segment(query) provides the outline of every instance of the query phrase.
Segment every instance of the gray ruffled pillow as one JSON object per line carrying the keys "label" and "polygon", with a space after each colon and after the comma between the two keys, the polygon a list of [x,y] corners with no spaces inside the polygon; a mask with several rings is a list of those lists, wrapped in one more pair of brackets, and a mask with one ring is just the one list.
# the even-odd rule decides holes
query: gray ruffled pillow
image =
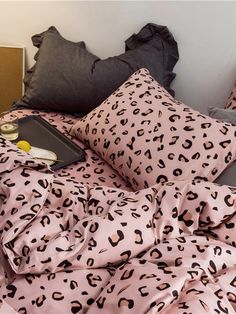
{"label": "gray ruffled pillow", "polygon": [[[210,116],[213,118],[236,125],[236,110],[219,108],[215,107],[208,107],[208,111]],[[236,161],[228,167],[215,181],[217,183],[223,185],[227,185],[236,187]],[[236,133],[236,129],[235,127],[235,131]]]}
{"label": "gray ruffled pillow", "polygon": [[215,107],[208,107],[208,111],[210,116],[213,118],[236,125],[236,110],[230,109],[226,109]]}
{"label": "gray ruffled pillow", "polygon": [[35,58],[37,63],[27,72],[24,80],[26,89],[24,96],[14,107],[24,106],[36,109],[46,109],[55,111],[70,112],[78,112],[86,114],[97,106],[119,87],[133,72],[144,67],[149,69],[153,77],[173,95],[174,93],[170,85],[175,76],[172,71],[178,59],[178,51],[177,44],[172,35],[166,27],[153,24],[147,24],[137,35],[135,34],[126,40],[126,52],[120,55],[102,60],[88,51],[85,46],[85,42],[74,43],[63,38],[59,33],[55,27],[51,27],[46,31],[32,37],[33,45],[39,48]]}

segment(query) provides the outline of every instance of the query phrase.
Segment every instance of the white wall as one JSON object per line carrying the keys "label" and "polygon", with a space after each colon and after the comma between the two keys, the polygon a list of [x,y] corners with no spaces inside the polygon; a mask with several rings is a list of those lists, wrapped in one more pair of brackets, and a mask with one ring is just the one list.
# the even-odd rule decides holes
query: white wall
{"label": "white wall", "polygon": [[176,91],[177,98],[205,113],[208,105],[216,106],[223,106],[228,95],[236,80],[236,20],[235,16],[236,8],[236,2],[175,1],[81,1],[17,1],[13,2],[3,1],[0,5],[0,44],[23,44],[26,48],[27,62],[28,66],[33,64],[33,56],[36,50],[32,45],[30,37],[34,34],[42,32],[52,25],[56,26],[62,35],[69,40],[77,41],[84,40],[89,50],[100,57],[104,58],[124,52],[124,40],[134,33],[139,31],[142,26],[149,22],[167,26],[173,34],[179,46],[180,59],[175,68],[177,76],[172,86]]}

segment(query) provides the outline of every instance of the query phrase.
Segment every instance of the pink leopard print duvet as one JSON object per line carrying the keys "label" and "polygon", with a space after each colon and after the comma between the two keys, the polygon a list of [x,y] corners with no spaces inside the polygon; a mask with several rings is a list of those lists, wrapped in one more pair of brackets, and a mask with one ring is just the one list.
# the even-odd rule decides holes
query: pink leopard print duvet
{"label": "pink leopard print duvet", "polygon": [[[8,142],[0,138],[0,220],[2,260],[1,275],[1,314],[12,313],[28,314],[45,313],[174,313],[236,313],[236,253],[235,234],[236,190],[202,181],[180,181],[163,183],[135,192],[113,187],[97,186],[81,183],[69,177],[59,177],[43,164],[37,162]],[[8,285],[3,277],[4,269],[8,276]]]}

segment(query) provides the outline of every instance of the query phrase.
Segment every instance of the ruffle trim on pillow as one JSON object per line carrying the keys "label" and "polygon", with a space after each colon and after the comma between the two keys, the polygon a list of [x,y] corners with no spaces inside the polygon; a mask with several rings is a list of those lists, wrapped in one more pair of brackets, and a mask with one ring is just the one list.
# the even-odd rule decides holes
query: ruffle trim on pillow
{"label": "ruffle trim on pillow", "polygon": [[[171,82],[173,81],[176,76],[176,74],[172,72],[173,69],[179,59],[179,56],[177,43],[169,30],[166,26],[158,25],[151,23],[146,24],[138,33],[131,36],[125,41],[126,47],[126,51],[137,49],[144,45],[149,45],[157,48],[159,47],[165,52],[163,55],[163,60],[165,72],[164,75],[164,80],[163,87],[174,97],[175,93],[170,87]],[[151,69],[148,70],[152,73]]]}

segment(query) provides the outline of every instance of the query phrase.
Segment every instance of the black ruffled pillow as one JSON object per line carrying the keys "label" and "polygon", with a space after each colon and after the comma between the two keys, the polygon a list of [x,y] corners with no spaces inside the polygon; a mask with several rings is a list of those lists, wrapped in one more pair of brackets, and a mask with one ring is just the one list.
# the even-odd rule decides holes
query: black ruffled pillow
{"label": "black ruffled pillow", "polygon": [[178,51],[177,44],[172,35],[166,27],[153,24],[147,24],[137,35],[135,34],[126,40],[126,52],[120,55],[102,60],[88,51],[86,49],[84,42],[75,43],[67,40],[62,37],[55,27],[51,27],[46,31],[32,37],[33,45],[39,49],[35,57],[36,62],[34,66],[27,72],[24,80],[26,89],[24,96],[16,105],[16,107],[23,106],[38,109],[47,109],[55,111],[74,112],[87,113],[96,107],[114,91],[136,70],[143,67],[147,68],[156,80],[168,90],[173,95],[170,85],[175,76],[172,71],[178,59]]}

